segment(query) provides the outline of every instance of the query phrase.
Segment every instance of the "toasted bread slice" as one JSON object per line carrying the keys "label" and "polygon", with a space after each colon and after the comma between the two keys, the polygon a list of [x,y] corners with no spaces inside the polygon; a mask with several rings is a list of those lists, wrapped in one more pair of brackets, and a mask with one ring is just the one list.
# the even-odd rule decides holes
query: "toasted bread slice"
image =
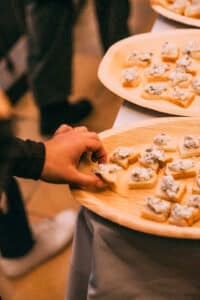
{"label": "toasted bread slice", "polygon": [[200,173],[198,170],[198,174],[196,176],[194,184],[192,189],[192,193],[196,194],[200,194]]}
{"label": "toasted bread slice", "polygon": [[156,100],[156,99],[160,100],[165,99],[167,95],[168,85],[165,83],[160,83],[156,82],[158,83],[153,83],[144,85],[141,95],[142,98],[149,100]]}
{"label": "toasted bread slice", "polygon": [[163,61],[168,62],[174,62],[178,59],[180,51],[176,44],[166,41],[168,42],[166,42],[162,45],[161,52],[161,57]]}
{"label": "toasted bread slice", "polygon": [[200,45],[199,40],[192,40],[187,43],[187,44],[183,49],[183,53],[184,55],[188,55],[192,58],[198,60],[200,60]]}
{"label": "toasted bread slice", "polygon": [[198,95],[200,95],[200,76],[197,76],[192,82],[192,87],[194,92]]}
{"label": "toasted bread slice", "polygon": [[172,140],[170,136],[164,133],[162,133],[157,135],[153,138],[153,142],[158,148],[167,152],[175,152],[177,150],[177,146],[175,142]]}
{"label": "toasted bread slice", "polygon": [[185,206],[186,205],[190,207],[194,207],[200,209],[200,195],[198,194],[192,194],[194,195],[190,195],[189,198],[188,196],[185,202]]}
{"label": "toasted bread slice", "polygon": [[166,81],[168,80],[168,72],[170,68],[169,64],[159,63],[160,64],[156,63],[158,64],[154,64],[146,70],[146,79],[151,82]]}
{"label": "toasted bread slice", "polygon": [[186,0],[181,0],[183,1],[177,0],[175,0],[174,3],[168,6],[168,9],[175,13],[182,15],[183,15],[187,4],[190,3]]}
{"label": "toasted bread slice", "polygon": [[[183,196],[186,191],[186,185],[182,183],[178,183],[173,180],[172,176],[164,176],[159,184],[156,192],[156,196],[163,199],[174,202],[181,202]],[[164,181],[165,180],[163,179],[167,177],[171,177],[169,187],[169,189],[166,188],[164,191],[163,185]],[[173,192],[171,188],[170,190],[170,185],[173,184],[175,188]],[[168,193],[167,191],[168,189]]]}
{"label": "toasted bread slice", "polygon": [[132,87],[130,88],[136,87],[140,84],[141,80],[140,81],[139,73],[137,69],[133,67],[129,67],[131,68],[127,68],[122,71],[122,85],[125,87]]}
{"label": "toasted bread slice", "polygon": [[188,73],[192,74],[194,76],[198,72],[199,68],[198,64],[188,55],[184,55],[180,57],[176,62],[176,64],[177,68]]}
{"label": "toasted bread slice", "polygon": [[179,149],[180,157],[183,158],[188,158],[196,156],[200,156],[200,137],[193,136],[191,135],[186,135],[182,141],[181,141],[179,145]]}
{"label": "toasted bread slice", "polygon": [[165,173],[166,175],[170,175],[173,176],[174,179],[182,179],[186,178],[193,177],[196,175],[196,170],[194,166],[194,161],[193,161],[189,159],[177,159],[179,160],[175,160],[171,163],[170,163],[166,166]]}
{"label": "toasted bread slice", "polygon": [[173,205],[169,219],[168,219],[170,224],[173,224],[179,226],[191,226],[197,221],[200,219],[200,210],[193,207],[189,207],[185,205],[180,204],[176,203],[178,204]]}
{"label": "toasted bread slice", "polygon": [[186,89],[182,89],[178,87],[177,87],[170,89],[168,93],[165,97],[165,99],[175,104],[185,108],[189,106],[193,101],[195,97],[195,94]]}
{"label": "toasted bread slice", "polygon": [[125,64],[126,67],[134,67],[132,66],[142,67],[144,68],[150,65],[152,60],[153,54],[152,52],[147,52],[149,51],[143,52],[133,51],[127,58]]}
{"label": "toasted bread slice", "polygon": [[122,168],[127,169],[129,166],[130,165],[137,161],[139,153],[140,152],[136,151],[133,147],[119,147],[113,151],[110,156],[110,161],[113,163],[115,163],[122,167]]}
{"label": "toasted bread slice", "polygon": [[142,217],[153,221],[160,222],[165,222],[167,219],[170,213],[171,205],[171,203],[165,200],[154,197],[149,196],[147,197],[146,198],[146,204],[144,208],[142,209],[141,214]]}
{"label": "toasted bread slice", "polygon": [[117,187],[118,173],[121,169],[118,165],[114,164],[110,164],[109,163],[105,164],[99,164],[95,169],[94,167],[93,172],[103,180],[112,190],[116,191]]}
{"label": "toasted bread slice", "polygon": [[188,5],[185,9],[184,13],[186,17],[195,18],[199,19],[200,17],[200,3],[196,5]]}
{"label": "toasted bread slice", "polygon": [[157,181],[157,174],[154,169],[149,168],[137,167],[132,169],[130,178],[128,184],[129,189],[150,189],[154,187],[156,185]]}
{"label": "toasted bread slice", "polygon": [[171,82],[172,86],[175,87],[177,86],[181,88],[188,88],[193,78],[191,74],[187,73],[184,71],[178,69],[174,69],[168,73],[168,78]]}

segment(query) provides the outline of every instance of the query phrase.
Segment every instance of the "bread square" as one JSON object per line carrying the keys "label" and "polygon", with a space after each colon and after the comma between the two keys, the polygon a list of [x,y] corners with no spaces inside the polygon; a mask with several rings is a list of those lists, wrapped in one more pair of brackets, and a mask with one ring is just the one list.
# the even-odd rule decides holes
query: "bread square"
{"label": "bread square", "polygon": [[149,100],[157,100],[155,99],[161,100],[166,98],[168,89],[168,85],[165,83],[152,83],[144,85],[141,95],[142,98]]}
{"label": "bread square", "polygon": [[183,53],[184,55],[188,55],[192,58],[198,60],[200,60],[200,45],[199,40],[192,40],[190,41],[189,41],[183,49]]}
{"label": "bread square", "polygon": [[182,179],[186,178],[193,177],[196,175],[196,171],[194,161],[190,159],[177,159],[172,162],[166,165],[165,174],[173,176],[173,178],[178,179]]}
{"label": "bread square", "polygon": [[131,172],[129,179],[128,184],[129,189],[150,189],[154,187],[156,185],[157,181],[157,175],[155,171],[151,168],[136,167],[132,169]]}
{"label": "bread square", "polygon": [[184,204],[190,207],[192,207],[200,209],[200,195],[198,194],[195,194],[188,196]]}
{"label": "bread square", "polygon": [[179,145],[179,149],[180,157],[183,158],[188,158],[196,156],[200,156],[200,137],[195,136],[191,135],[186,135],[180,143]]}
{"label": "bread square", "polygon": [[111,153],[110,158],[109,157],[110,162],[115,163],[122,167],[122,168],[127,169],[129,166],[130,165],[137,161],[139,153],[140,152],[136,151],[133,147],[118,147]]}
{"label": "bread square", "polygon": [[174,204],[171,210],[171,212],[170,216],[168,220],[170,224],[173,224],[179,226],[191,226],[197,221],[200,219],[200,210],[193,207],[189,207],[185,205],[180,204],[176,203],[178,204]]}
{"label": "bread square", "polygon": [[200,17],[200,3],[196,5],[188,5],[185,9],[184,13],[186,17],[195,18],[199,19]]}
{"label": "bread square", "polygon": [[140,80],[139,73],[137,69],[133,67],[129,67],[131,68],[127,68],[123,70],[122,71],[122,85],[125,87],[136,87],[140,84]]}
{"label": "bread square", "polygon": [[120,169],[122,168],[115,164],[105,163],[107,164],[98,164],[98,166],[92,170],[94,174],[100,177],[112,190],[116,191],[117,189],[118,171],[122,170]]}
{"label": "bread square", "polygon": [[152,60],[153,54],[153,53],[148,51],[144,52],[133,51],[130,55],[129,54],[126,60],[125,65],[125,66],[130,67],[134,66],[141,67],[145,68],[146,67],[150,65]]}
{"label": "bread square", "polygon": [[144,208],[142,209],[141,214],[142,217],[153,221],[160,222],[165,222],[167,219],[170,213],[171,205],[171,203],[165,200],[151,196],[147,196],[145,200],[146,200],[146,204]]}
{"label": "bread square", "polygon": [[177,68],[191,74],[194,76],[198,72],[198,68],[199,68],[197,63],[195,63],[195,61],[188,55],[184,55],[180,57],[176,62],[176,64]]}
{"label": "bread square", "polygon": [[183,196],[186,191],[186,185],[182,183],[176,182],[173,177],[169,175],[170,176],[164,176],[161,180],[160,184],[159,184],[156,192],[156,196],[163,199],[174,202],[181,202]]}
{"label": "bread square", "polygon": [[180,51],[176,44],[175,44],[171,42],[166,41],[162,46],[161,51],[161,57],[163,61],[168,62],[174,62],[178,59]]}
{"label": "bread square", "polygon": [[165,99],[175,104],[185,108],[189,106],[193,101],[195,97],[195,94],[190,91],[186,89],[178,88],[180,87],[176,87],[171,89],[170,89],[166,96],[165,94]]}
{"label": "bread square", "polygon": [[181,0],[175,0],[174,3],[168,6],[169,7],[167,8],[175,13],[182,15],[183,15],[187,4],[188,4],[188,0],[184,0],[180,1]]}
{"label": "bread square", "polygon": [[192,86],[194,93],[197,93],[195,94],[200,95],[200,76],[195,76],[197,77],[193,79],[192,82]]}
{"label": "bread square", "polygon": [[163,63],[156,63],[158,64],[154,64],[146,70],[146,79],[151,82],[163,81],[167,81],[168,79],[168,72],[170,69],[170,68],[169,64]]}
{"label": "bread square", "polygon": [[175,152],[177,150],[177,146],[176,144],[168,134],[164,133],[161,133],[157,135],[153,138],[153,144],[154,142],[155,146],[167,152]]}
{"label": "bread square", "polygon": [[168,74],[168,78],[171,82],[172,86],[175,87],[177,86],[181,88],[188,88],[192,80],[192,75],[188,73],[183,70],[179,69],[173,69],[175,70],[171,70]]}
{"label": "bread square", "polygon": [[165,150],[160,149],[157,147],[153,145],[152,147],[150,144],[150,146],[146,148],[142,154],[140,154],[140,156],[139,161],[142,166],[147,167],[153,168],[156,171],[160,170],[159,169],[159,167],[164,167],[166,163],[172,161],[172,157],[166,155],[164,151]]}

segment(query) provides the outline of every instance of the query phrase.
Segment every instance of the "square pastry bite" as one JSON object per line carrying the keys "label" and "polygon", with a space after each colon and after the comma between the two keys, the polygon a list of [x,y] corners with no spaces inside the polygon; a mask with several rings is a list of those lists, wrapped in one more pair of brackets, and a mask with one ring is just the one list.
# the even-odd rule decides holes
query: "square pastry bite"
{"label": "square pastry bite", "polygon": [[133,67],[128,67],[130,68],[127,68],[123,70],[122,71],[122,85],[125,87],[137,87],[140,83],[140,78],[139,73],[137,69]]}
{"label": "square pastry bite", "polygon": [[200,60],[200,42],[196,40],[192,40],[187,43],[183,49],[183,53],[184,55],[188,55],[194,59]]}
{"label": "square pastry bite", "polygon": [[174,204],[171,210],[171,213],[169,219],[168,219],[170,224],[173,224],[179,226],[192,226],[195,222],[199,220],[200,216],[199,209],[193,207],[189,207],[185,205],[180,204],[176,203],[178,204]]}
{"label": "square pastry bite", "polygon": [[187,198],[185,202],[185,205],[189,206],[187,207],[192,207],[196,208],[200,210],[200,195],[196,194],[192,195],[191,195],[188,197]]}
{"label": "square pastry bite", "polygon": [[170,69],[170,65],[165,63],[157,63],[155,64],[154,64],[146,70],[146,77],[148,81],[156,82],[159,81],[167,81],[168,79],[168,72]]}
{"label": "square pastry bite", "polygon": [[136,167],[131,170],[131,172],[128,184],[129,189],[149,189],[154,187],[157,181],[157,176],[156,172],[152,168]]}
{"label": "square pastry bite", "polygon": [[200,137],[197,137],[192,135],[188,135],[184,137],[183,142],[182,140],[179,146],[179,151],[181,158],[187,158],[196,156],[200,156]]}
{"label": "square pastry bite", "polygon": [[146,67],[150,65],[153,57],[153,53],[149,51],[144,52],[134,51],[127,57],[125,65],[128,67],[136,66],[139,67]]}
{"label": "square pastry bite", "polygon": [[111,153],[110,158],[109,158],[112,163],[116,163],[117,164],[125,169],[126,169],[130,166],[129,165],[137,161],[139,153],[139,152],[134,149],[136,148],[130,147],[118,147]]}
{"label": "square pastry bite", "polygon": [[186,178],[193,177],[196,175],[196,171],[194,161],[190,159],[177,159],[172,162],[168,164],[165,171],[166,175],[170,175],[174,177],[176,179],[181,179]]}
{"label": "square pastry bite", "polygon": [[174,62],[178,59],[180,50],[179,49],[176,44],[175,44],[171,42],[166,41],[162,46],[161,51],[161,57],[163,61],[168,62]]}
{"label": "square pastry bite", "polygon": [[185,108],[186,107],[188,107],[193,101],[195,97],[195,94],[192,92],[186,89],[178,88],[180,87],[176,87],[171,89],[170,89],[165,98],[167,100],[175,104]]}
{"label": "square pastry bite", "polygon": [[175,0],[174,3],[168,6],[168,9],[178,14],[179,14],[183,15],[187,4],[189,4],[189,1],[187,0]]}
{"label": "square pastry bite", "polygon": [[188,88],[189,84],[191,83],[192,79],[193,78],[191,74],[185,72],[185,71],[178,69],[174,69],[168,73],[168,78],[171,82],[172,86],[175,87],[177,86],[183,88]]}
{"label": "square pastry bite", "polygon": [[168,0],[151,0],[151,4],[153,5],[157,5],[162,6],[162,7],[167,8],[169,3],[168,4]]}
{"label": "square pastry bite", "polygon": [[200,95],[200,76],[199,75],[195,77],[192,81],[192,86],[193,90],[196,94]]}
{"label": "square pastry bite", "polygon": [[157,135],[153,138],[153,142],[158,148],[168,152],[175,152],[177,148],[177,146],[176,144],[168,134],[164,133],[161,133]]}
{"label": "square pastry bite", "polygon": [[193,74],[191,75],[196,75],[196,74],[198,70],[198,64],[196,63],[195,62],[189,55],[184,55],[180,57],[176,62],[176,64],[177,68],[188,73]]}
{"label": "square pastry bite", "polygon": [[161,180],[157,190],[156,192],[156,196],[163,199],[174,202],[181,202],[183,196],[186,191],[186,185],[182,183],[178,182],[177,183],[171,175],[167,175],[169,176],[164,176]]}
{"label": "square pastry bite", "polygon": [[152,83],[144,85],[143,90],[141,94],[141,97],[145,99],[152,100],[158,99],[159,100],[165,99],[167,95],[168,85],[165,83]]}
{"label": "square pastry bite", "polygon": [[150,196],[148,196],[144,199],[146,200],[146,204],[144,208],[143,208],[141,212],[141,216],[144,218],[158,222],[162,222],[166,221],[170,213],[171,205],[171,203],[165,200],[156,197]]}
{"label": "square pastry bite", "polygon": [[115,164],[107,163],[105,164],[100,164],[95,168],[92,170],[94,174],[100,177],[107,185],[111,187],[111,189],[116,190],[117,184],[118,175],[118,171],[122,170],[122,168]]}
{"label": "square pastry bite", "polygon": [[193,193],[200,194],[200,170],[198,170],[198,172],[196,176],[194,184],[192,190]]}
{"label": "square pastry bite", "polygon": [[159,167],[163,167],[167,162],[172,161],[172,158],[166,155],[164,151],[165,150],[160,149],[157,147],[153,145],[148,147],[147,147],[143,153],[140,156],[139,160],[140,164],[144,166],[145,167],[149,167],[155,170],[156,171],[158,171]]}

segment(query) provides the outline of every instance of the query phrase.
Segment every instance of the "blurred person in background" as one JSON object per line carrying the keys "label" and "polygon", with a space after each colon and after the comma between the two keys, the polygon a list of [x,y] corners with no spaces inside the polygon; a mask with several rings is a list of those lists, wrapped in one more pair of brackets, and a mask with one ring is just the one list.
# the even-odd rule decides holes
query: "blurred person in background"
{"label": "blurred person in background", "polygon": [[[67,245],[72,238],[76,215],[75,211],[69,210],[63,211],[54,217],[46,219],[38,224],[29,224],[25,210],[21,194],[17,184],[13,177],[15,176],[37,180],[38,179],[54,183],[66,183],[83,187],[94,186],[102,186],[103,183],[94,175],[86,175],[79,172],[77,168],[79,163],[80,158],[84,152],[89,151],[94,152],[94,159],[103,163],[106,159],[106,155],[103,146],[96,133],[90,132],[84,127],[79,127],[73,128],[69,126],[65,125],[60,126],[51,139],[43,143],[28,140],[24,141],[12,136],[11,122],[8,117],[0,118],[0,222],[0,266],[1,270],[6,276],[13,277],[21,276],[59,252]],[[0,107],[0,117],[1,115],[1,105]]]}
{"label": "blurred person in background", "polygon": [[[79,99],[74,103],[69,103],[69,97],[71,93],[72,77],[73,36],[74,17],[76,12],[75,8],[79,1],[67,0],[25,0],[25,16],[28,40],[28,63],[29,83],[41,114],[41,133],[44,135],[51,135],[61,123],[66,123],[72,125],[76,124],[83,120],[92,111],[92,104],[86,99]],[[98,22],[101,39],[104,51],[116,41],[129,35],[127,23],[130,9],[130,5],[128,0],[94,0],[95,10]]]}

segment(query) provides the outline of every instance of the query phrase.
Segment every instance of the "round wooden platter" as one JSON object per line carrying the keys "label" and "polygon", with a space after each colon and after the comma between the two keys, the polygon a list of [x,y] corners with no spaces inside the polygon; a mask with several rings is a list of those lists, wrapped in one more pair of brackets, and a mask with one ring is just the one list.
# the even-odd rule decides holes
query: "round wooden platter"
{"label": "round wooden platter", "polygon": [[181,23],[194,27],[199,27],[200,29],[200,19],[190,18],[183,15],[181,15],[171,11],[170,10],[159,5],[152,5],[153,10],[159,14],[171,20],[173,20],[177,22]]}
{"label": "round wooden platter", "polygon": [[[98,191],[74,190],[73,191],[75,198],[84,206],[95,213],[109,220],[126,227],[142,232],[161,236],[177,238],[196,239],[200,239],[200,221],[196,223],[191,227],[180,227],[166,223],[159,223],[147,220],[140,216],[141,210],[144,206],[144,197],[147,195],[154,195],[156,188],[143,190],[125,190],[123,187],[123,193],[120,189],[120,183],[118,192],[116,193],[110,190]],[[135,146],[140,152],[148,145],[152,143],[152,140],[155,135],[164,132],[170,134],[172,138],[178,142],[187,134],[200,135],[200,118],[176,117],[172,117],[170,118],[152,119],[148,121],[138,123],[126,128],[108,130],[100,134],[107,152],[109,153],[119,146]],[[93,166],[89,160],[85,159],[80,163],[80,170],[85,173],[90,173]],[[185,179],[184,182],[187,186],[187,192],[182,201],[190,194],[195,178],[191,179]],[[133,165],[126,171],[122,171],[119,177],[122,184],[125,179],[134,165]],[[172,155],[178,158],[178,151]],[[162,170],[159,174],[159,180],[163,173]],[[200,157],[195,159],[200,163]]]}
{"label": "round wooden platter", "polygon": [[[200,96],[196,96],[195,99],[189,107],[184,108],[164,100],[148,100],[141,98],[142,84],[138,87],[134,88],[123,87],[121,81],[121,74],[126,57],[133,51],[152,51],[154,55],[153,63],[160,61],[160,51],[164,42],[169,41],[173,42],[182,48],[190,40],[200,39],[200,30],[196,29],[178,29],[163,32],[161,33],[149,33],[133,36],[122,40],[116,43],[107,51],[100,64],[98,71],[98,76],[101,82],[111,91],[124,99],[128,100],[128,101],[143,107],[173,115],[179,116],[191,116],[195,117],[200,116]],[[198,64],[200,69],[200,61]],[[144,68],[141,72],[145,72]]]}

